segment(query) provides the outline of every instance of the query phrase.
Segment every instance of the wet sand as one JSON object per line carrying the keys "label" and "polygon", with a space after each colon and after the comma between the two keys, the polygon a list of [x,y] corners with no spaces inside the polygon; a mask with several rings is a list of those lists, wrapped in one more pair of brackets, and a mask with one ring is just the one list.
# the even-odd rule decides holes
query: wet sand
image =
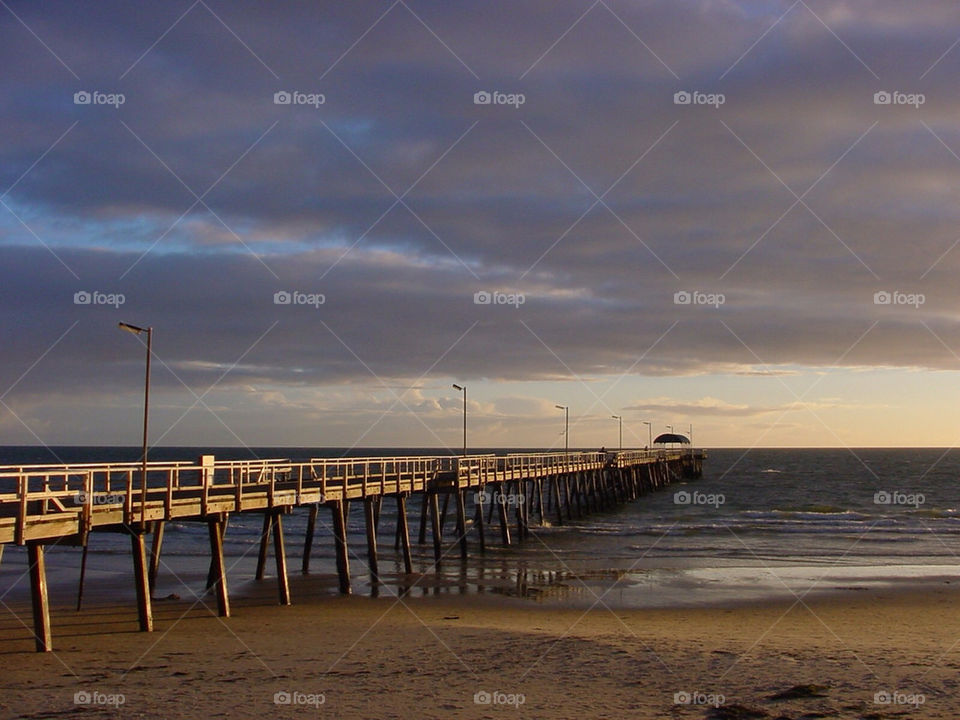
{"label": "wet sand", "polygon": [[445,594],[402,598],[331,597],[303,581],[294,584],[294,605],[284,608],[271,603],[276,586],[268,580],[233,603],[233,617],[221,621],[213,615],[213,605],[179,599],[155,602],[156,632],[138,633],[134,608],[99,601],[79,613],[60,607],[54,613],[54,654],[32,653],[29,608],[16,605],[0,614],[0,716],[13,717],[253,718],[258,717],[499,718],[724,717],[813,718],[958,717],[960,643],[956,583],[918,592],[852,590],[805,602],[768,602],[717,608],[621,610],[546,607],[529,601],[497,596]]}

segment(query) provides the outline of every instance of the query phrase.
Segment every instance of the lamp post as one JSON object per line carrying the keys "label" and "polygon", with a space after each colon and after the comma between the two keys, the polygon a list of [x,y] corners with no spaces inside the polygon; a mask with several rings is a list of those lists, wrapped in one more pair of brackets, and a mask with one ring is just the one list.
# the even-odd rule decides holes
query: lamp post
{"label": "lamp post", "polygon": [[642,421],[644,425],[648,426],[648,449],[652,448],[652,421]]}
{"label": "lamp post", "polygon": [[152,327],[144,328],[121,322],[118,325],[120,329],[139,335],[146,333],[147,338],[146,347],[146,363],[144,393],[144,404],[142,450],[141,491],[141,530],[145,529],[145,511],[147,495],[148,435],[149,399],[152,344]]}
{"label": "lamp post", "polygon": [[467,456],[467,390],[466,386],[462,386],[454,383],[452,387],[457,390],[462,392],[463,396],[463,456]]}
{"label": "lamp post", "polygon": [[623,449],[622,440],[622,416],[618,415],[613,415],[612,418],[619,420],[619,450],[622,454]]}
{"label": "lamp post", "polygon": [[565,414],[565,428],[564,432],[565,440],[565,454],[569,454],[569,407],[562,405],[555,405],[556,409],[564,410]]}

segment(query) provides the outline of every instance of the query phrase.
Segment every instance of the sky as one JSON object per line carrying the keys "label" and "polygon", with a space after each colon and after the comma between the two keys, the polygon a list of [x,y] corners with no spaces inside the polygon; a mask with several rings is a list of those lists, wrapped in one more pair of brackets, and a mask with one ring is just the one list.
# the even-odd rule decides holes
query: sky
{"label": "sky", "polygon": [[146,337],[119,332],[118,321],[153,328],[150,440],[153,445],[460,447],[465,384],[471,447],[564,447],[562,406],[570,407],[570,447],[616,447],[621,416],[624,446],[641,447],[670,424],[704,446],[953,446],[960,435],[960,285],[960,88],[960,11],[951,0],[648,0],[255,2],[83,3],[2,1],[0,14],[0,444],[139,444]]}

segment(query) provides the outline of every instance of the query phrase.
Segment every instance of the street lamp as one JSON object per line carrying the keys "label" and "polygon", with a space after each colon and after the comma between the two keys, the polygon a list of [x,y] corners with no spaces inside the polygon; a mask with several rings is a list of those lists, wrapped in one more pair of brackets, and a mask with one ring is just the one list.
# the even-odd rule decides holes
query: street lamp
{"label": "street lamp", "polygon": [[622,416],[618,415],[613,415],[612,418],[619,420],[619,450],[622,454],[623,449],[622,440]]}
{"label": "street lamp", "polygon": [[569,453],[569,407],[562,405],[555,405],[555,408],[565,411],[565,428],[564,432],[565,438],[565,453]]}
{"label": "street lamp", "polygon": [[463,396],[463,456],[467,456],[467,390],[466,386],[462,386],[454,383],[452,387],[457,390],[462,392]]}
{"label": "street lamp", "polygon": [[648,449],[652,448],[652,421],[642,421],[644,425],[648,426]]}
{"label": "street lamp", "polygon": [[143,434],[142,443],[141,499],[141,531],[145,526],[145,512],[147,496],[148,433],[149,399],[152,346],[152,327],[144,328],[121,322],[117,324],[120,329],[139,335],[146,333],[147,337],[146,348],[146,362],[144,396]]}

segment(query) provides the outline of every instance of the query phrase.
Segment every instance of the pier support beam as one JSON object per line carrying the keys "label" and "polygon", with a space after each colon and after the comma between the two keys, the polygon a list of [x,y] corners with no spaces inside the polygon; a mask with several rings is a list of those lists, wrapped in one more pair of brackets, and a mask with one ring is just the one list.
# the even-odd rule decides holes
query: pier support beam
{"label": "pier support beam", "polygon": [[150,555],[149,572],[148,577],[151,596],[155,589],[159,566],[162,546],[164,535],[165,521],[155,521],[153,528],[153,535]]}
{"label": "pier support beam", "polygon": [[45,563],[43,547],[38,543],[28,543],[28,562],[29,560],[34,632],[37,652],[52,652],[52,634],[50,617],[48,591],[45,568]]}
{"label": "pier support beam", "polygon": [[347,540],[347,524],[349,509],[349,500],[334,502],[331,506],[333,517],[339,587],[341,594],[347,595],[352,593],[350,576],[348,547]]}
{"label": "pier support beam", "polygon": [[267,510],[264,514],[258,556],[258,560],[255,577],[258,580],[262,580],[265,575],[265,568],[269,546],[269,540],[272,528],[274,517],[271,511]]}
{"label": "pier support beam", "polygon": [[407,511],[406,502],[406,493],[400,493],[397,497],[397,532],[400,538],[403,554],[406,574],[410,574],[413,572]]}
{"label": "pier support beam", "polygon": [[376,510],[373,498],[364,499],[364,504],[368,558],[368,563],[371,585],[373,589],[373,593],[377,595],[377,587],[379,583],[379,578],[377,544],[377,533]]}
{"label": "pier support beam", "polygon": [[213,581],[209,588],[215,592],[217,599],[218,613],[219,617],[229,617],[230,611],[226,579],[226,574],[223,550],[223,542],[226,523],[226,518],[221,519],[213,516],[208,521],[208,530],[211,552],[211,562],[210,573]]}
{"label": "pier support beam", "polygon": [[274,550],[277,574],[279,602],[282,605],[291,605],[291,600],[287,568],[284,537],[282,519],[282,511],[276,511],[273,522]]}
{"label": "pier support beam", "polygon": [[319,510],[319,505],[313,504],[310,508],[306,530],[302,562],[302,573],[306,575],[309,571],[310,558],[315,531],[317,518]]}
{"label": "pier support beam", "polygon": [[498,488],[496,497],[498,514],[501,532],[501,537],[503,545],[510,545],[511,541],[508,514],[506,505],[507,496],[504,492],[504,484],[501,484]]}
{"label": "pier support beam", "polygon": [[483,497],[487,497],[486,491],[482,489],[474,496],[475,508],[475,524],[478,530],[479,546],[481,554],[485,553],[485,535],[483,511],[483,505],[479,498]]}
{"label": "pier support beam", "polygon": [[460,554],[462,560],[467,560],[468,556],[467,530],[466,526],[465,493],[464,489],[458,489],[456,501],[457,503],[457,530],[460,546]]}
{"label": "pier support beam", "polygon": [[148,566],[146,554],[145,532],[129,527],[134,567],[134,573],[140,630],[146,632],[152,632],[153,628],[151,597],[148,574]]}
{"label": "pier support beam", "polygon": [[442,528],[439,503],[439,497],[436,491],[428,494],[430,507],[435,564],[435,568],[439,570],[442,556]]}

